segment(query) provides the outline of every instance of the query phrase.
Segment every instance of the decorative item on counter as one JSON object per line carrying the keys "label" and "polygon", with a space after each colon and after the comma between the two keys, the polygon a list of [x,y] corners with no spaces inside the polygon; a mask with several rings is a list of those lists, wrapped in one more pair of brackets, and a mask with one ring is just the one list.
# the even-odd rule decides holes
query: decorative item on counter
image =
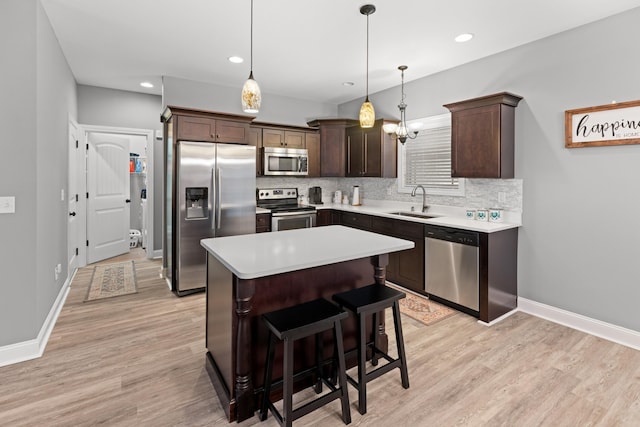
{"label": "decorative item on counter", "polygon": [[353,187],[352,205],[355,206],[359,206],[361,205],[360,194],[360,189],[357,185]]}
{"label": "decorative item on counter", "polygon": [[349,204],[349,199],[347,195],[345,194],[342,199],[342,204]]}
{"label": "decorative item on counter", "polygon": [[503,220],[503,210],[499,208],[493,208],[489,209],[489,221],[492,222],[502,222]]}
{"label": "decorative item on counter", "polygon": [[336,190],[338,191],[335,191],[334,196],[333,203],[339,204],[342,203],[342,193],[340,190]]}
{"label": "decorative item on counter", "polygon": [[485,209],[478,209],[476,212],[476,219],[480,221],[487,221],[488,219],[488,211]]}
{"label": "decorative item on counter", "polygon": [[467,209],[466,212],[466,219],[473,220],[477,219],[476,218],[476,210],[474,209]]}

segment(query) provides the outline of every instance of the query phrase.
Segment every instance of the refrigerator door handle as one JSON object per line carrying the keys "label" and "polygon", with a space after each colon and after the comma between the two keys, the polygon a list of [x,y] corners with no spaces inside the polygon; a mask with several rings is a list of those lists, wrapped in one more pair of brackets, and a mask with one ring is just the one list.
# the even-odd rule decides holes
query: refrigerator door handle
{"label": "refrigerator door handle", "polygon": [[216,229],[220,230],[221,226],[221,198],[220,194],[222,190],[221,179],[222,173],[220,168],[216,168],[216,172],[215,183],[216,187],[215,194],[216,200],[215,198],[216,208]]}

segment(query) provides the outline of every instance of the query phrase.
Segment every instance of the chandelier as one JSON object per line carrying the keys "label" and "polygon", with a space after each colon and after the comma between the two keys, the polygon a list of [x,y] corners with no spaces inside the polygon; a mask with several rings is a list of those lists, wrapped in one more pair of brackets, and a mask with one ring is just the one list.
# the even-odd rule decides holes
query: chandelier
{"label": "chandelier", "polygon": [[401,71],[401,102],[398,106],[400,113],[400,121],[399,125],[391,124],[384,125],[384,131],[389,134],[395,134],[398,140],[403,144],[405,143],[407,139],[415,139],[418,133],[418,131],[409,132],[406,122],[405,112],[407,105],[404,101],[405,100],[404,85],[404,71],[408,68],[406,65],[402,65],[397,68]]}

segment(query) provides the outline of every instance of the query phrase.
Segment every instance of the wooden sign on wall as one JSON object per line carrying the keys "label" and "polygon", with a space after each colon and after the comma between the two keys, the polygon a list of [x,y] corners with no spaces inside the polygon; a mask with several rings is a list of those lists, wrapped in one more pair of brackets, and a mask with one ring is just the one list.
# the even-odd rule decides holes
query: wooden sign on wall
{"label": "wooden sign on wall", "polygon": [[633,144],[640,144],[640,101],[631,101],[629,102],[615,103],[599,106],[570,110],[565,111],[565,148],[573,148],[599,146]]}

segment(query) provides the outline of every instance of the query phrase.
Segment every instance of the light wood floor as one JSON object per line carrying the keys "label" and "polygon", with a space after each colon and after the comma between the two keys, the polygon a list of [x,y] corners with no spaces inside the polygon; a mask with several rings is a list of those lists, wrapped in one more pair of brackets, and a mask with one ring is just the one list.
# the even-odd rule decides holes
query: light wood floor
{"label": "light wood floor", "polygon": [[[350,387],[353,426],[640,426],[640,352],[518,312],[501,323],[488,328],[461,313],[430,326],[425,326],[405,316],[403,321],[411,387],[405,391],[400,384],[399,371],[387,374],[369,384],[368,414],[362,416],[357,411],[357,393]],[[223,426],[228,424],[204,367],[204,294],[198,294],[180,298],[173,295],[159,276],[160,262],[137,259],[136,270],[139,290],[137,294],[83,303],[92,268],[79,269],[73,282],[70,293],[42,358],[0,368],[0,426]],[[296,421],[299,426],[341,426],[339,401],[335,402]],[[243,426],[277,426],[272,415],[262,424],[256,417],[239,424]]]}

